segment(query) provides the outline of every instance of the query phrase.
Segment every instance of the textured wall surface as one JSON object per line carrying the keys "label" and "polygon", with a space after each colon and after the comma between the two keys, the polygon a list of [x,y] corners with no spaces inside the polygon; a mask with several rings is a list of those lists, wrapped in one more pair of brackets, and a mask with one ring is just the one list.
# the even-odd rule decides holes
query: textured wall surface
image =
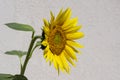
{"label": "textured wall surface", "polygon": [[31,35],[31,33],[27,32],[23,32],[15,31],[6,27],[4,24],[7,23],[12,22],[16,22],[28,24],[34,26],[35,30],[36,30],[36,34],[40,34],[41,32],[41,28],[43,24],[42,19],[45,18],[49,19],[50,18],[49,13],[50,9],[55,14],[57,14],[61,8],[65,8],[70,7],[72,10],[72,17],[74,17],[78,16],[79,20],[79,24],[83,24],[83,28],[81,30],[85,33],[85,37],[82,39],[78,41],[86,47],[83,49],[81,49],[82,55],[77,55],[78,59],[77,66],[71,68],[71,73],[70,75],[61,73],[58,77],[57,71],[44,60],[42,50],[37,49],[33,55],[33,56],[29,63],[25,74],[29,79],[30,80],[120,80],[120,27],[120,0],[0,0],[0,73],[10,73],[12,74],[19,73],[19,61],[17,57],[15,56],[9,56],[4,54],[5,51],[17,49],[18,50],[27,50],[28,48],[29,43]]}

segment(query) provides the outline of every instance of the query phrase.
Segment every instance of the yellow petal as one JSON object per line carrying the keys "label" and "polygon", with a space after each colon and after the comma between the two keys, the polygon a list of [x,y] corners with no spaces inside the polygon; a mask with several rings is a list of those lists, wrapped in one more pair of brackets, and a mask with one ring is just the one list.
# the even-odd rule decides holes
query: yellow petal
{"label": "yellow petal", "polygon": [[75,48],[74,47],[69,45],[73,50],[75,52],[80,54],[80,51],[79,51]]}
{"label": "yellow petal", "polygon": [[65,30],[66,30],[72,27],[76,26],[77,22],[78,22],[78,18],[77,17],[70,20],[67,20],[63,25],[62,27],[64,31]]}
{"label": "yellow petal", "polygon": [[80,48],[83,48],[85,46],[78,44],[80,43],[78,43],[74,41],[68,40],[66,41],[68,45],[73,46]]}
{"label": "yellow petal", "polygon": [[74,66],[76,66],[67,53],[64,51],[64,54],[66,58],[69,62],[70,63]]}
{"label": "yellow petal", "polygon": [[43,19],[43,20],[45,26],[49,26],[49,24],[47,20],[45,19]]}
{"label": "yellow petal", "polygon": [[63,12],[63,9],[61,9],[58,15],[57,14],[56,20],[59,20],[59,17],[60,19]]}
{"label": "yellow petal", "polygon": [[47,63],[50,59],[51,62],[51,54],[52,54],[50,50],[47,52],[47,56],[46,61]]}
{"label": "yellow petal", "polygon": [[66,31],[65,29],[65,33],[71,33],[76,32],[83,26],[74,26],[70,28],[69,27]]}
{"label": "yellow petal", "polygon": [[[45,54],[49,51],[49,47],[48,43],[45,44],[47,45],[46,48],[44,50],[44,54]],[[43,45],[44,45],[44,44],[43,43]]]}
{"label": "yellow petal", "polygon": [[48,44],[46,40],[43,40],[41,44],[45,46],[49,45]]}
{"label": "yellow petal", "polygon": [[85,35],[81,32],[74,32],[76,33],[66,34],[66,38],[72,40],[81,38]]}
{"label": "yellow petal", "polygon": [[55,55],[55,57],[60,69],[63,71],[64,71],[63,65],[59,56]]}
{"label": "yellow petal", "polygon": [[63,19],[65,20],[70,19],[71,13],[71,9],[69,7],[65,12]]}
{"label": "yellow petal", "polygon": [[50,31],[50,30],[47,26],[43,26],[43,29],[46,35],[49,35]]}
{"label": "yellow petal", "polygon": [[48,54],[48,51],[44,51],[44,53],[43,57],[46,59],[48,56],[47,52]]}
{"label": "yellow petal", "polygon": [[65,10],[61,16],[61,17],[58,21],[58,22],[61,26],[64,22],[65,24],[65,20],[66,21],[70,18],[71,14],[71,8],[70,10],[69,8]]}
{"label": "yellow petal", "polygon": [[52,12],[53,11],[50,11],[51,17],[51,24],[54,20],[54,16]]}
{"label": "yellow petal", "polygon": [[53,61],[55,69],[58,70],[58,68],[59,68],[57,63],[56,60],[55,56],[53,56]]}
{"label": "yellow petal", "polygon": [[68,72],[69,73],[70,68],[66,60],[64,53],[62,53],[60,57],[62,62],[63,62],[64,67],[67,73]]}
{"label": "yellow petal", "polygon": [[48,48],[48,46],[47,46],[44,50],[44,58],[47,58],[47,52],[50,50],[46,48]]}
{"label": "yellow petal", "polygon": [[65,47],[66,54],[67,53],[72,59],[77,60],[76,55],[72,48],[70,48],[67,44]]}
{"label": "yellow petal", "polygon": [[54,62],[53,61],[53,54],[51,52],[50,57],[50,63]]}

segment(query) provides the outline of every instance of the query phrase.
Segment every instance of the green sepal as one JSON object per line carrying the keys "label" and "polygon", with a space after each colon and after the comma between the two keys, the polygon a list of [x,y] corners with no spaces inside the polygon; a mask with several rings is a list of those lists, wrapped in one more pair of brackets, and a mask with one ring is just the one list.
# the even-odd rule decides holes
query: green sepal
{"label": "green sepal", "polygon": [[36,46],[41,46],[41,41],[37,41],[36,44]]}
{"label": "green sepal", "polygon": [[32,26],[26,24],[14,23],[6,23],[8,24],[4,24],[6,25],[10,28],[15,29],[13,30],[26,31],[30,31],[34,32],[35,31]]}

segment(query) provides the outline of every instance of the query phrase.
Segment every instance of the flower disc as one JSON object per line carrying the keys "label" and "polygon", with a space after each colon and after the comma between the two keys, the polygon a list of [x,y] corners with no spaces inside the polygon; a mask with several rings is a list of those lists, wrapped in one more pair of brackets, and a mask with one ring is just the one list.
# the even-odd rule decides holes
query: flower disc
{"label": "flower disc", "polygon": [[48,38],[48,42],[50,47],[50,49],[53,54],[60,55],[60,53],[64,50],[66,42],[65,34],[64,33],[61,28],[62,27],[57,27],[59,26],[56,27],[52,30],[51,31]]}

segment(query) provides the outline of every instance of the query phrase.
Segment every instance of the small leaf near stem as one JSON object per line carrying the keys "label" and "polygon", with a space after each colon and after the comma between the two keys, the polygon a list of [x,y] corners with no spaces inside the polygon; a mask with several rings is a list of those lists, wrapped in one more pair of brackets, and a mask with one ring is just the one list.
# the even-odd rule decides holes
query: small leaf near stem
{"label": "small leaf near stem", "polygon": [[20,64],[20,72],[22,69],[22,62],[21,58],[25,55],[27,55],[27,52],[25,51],[15,50],[11,50],[13,51],[8,51],[4,53],[8,55],[13,55],[18,56]]}
{"label": "small leaf near stem", "polygon": [[20,58],[28,53],[25,51],[16,50],[12,50],[10,51],[5,52],[5,54],[10,55],[14,55],[19,57]]}

